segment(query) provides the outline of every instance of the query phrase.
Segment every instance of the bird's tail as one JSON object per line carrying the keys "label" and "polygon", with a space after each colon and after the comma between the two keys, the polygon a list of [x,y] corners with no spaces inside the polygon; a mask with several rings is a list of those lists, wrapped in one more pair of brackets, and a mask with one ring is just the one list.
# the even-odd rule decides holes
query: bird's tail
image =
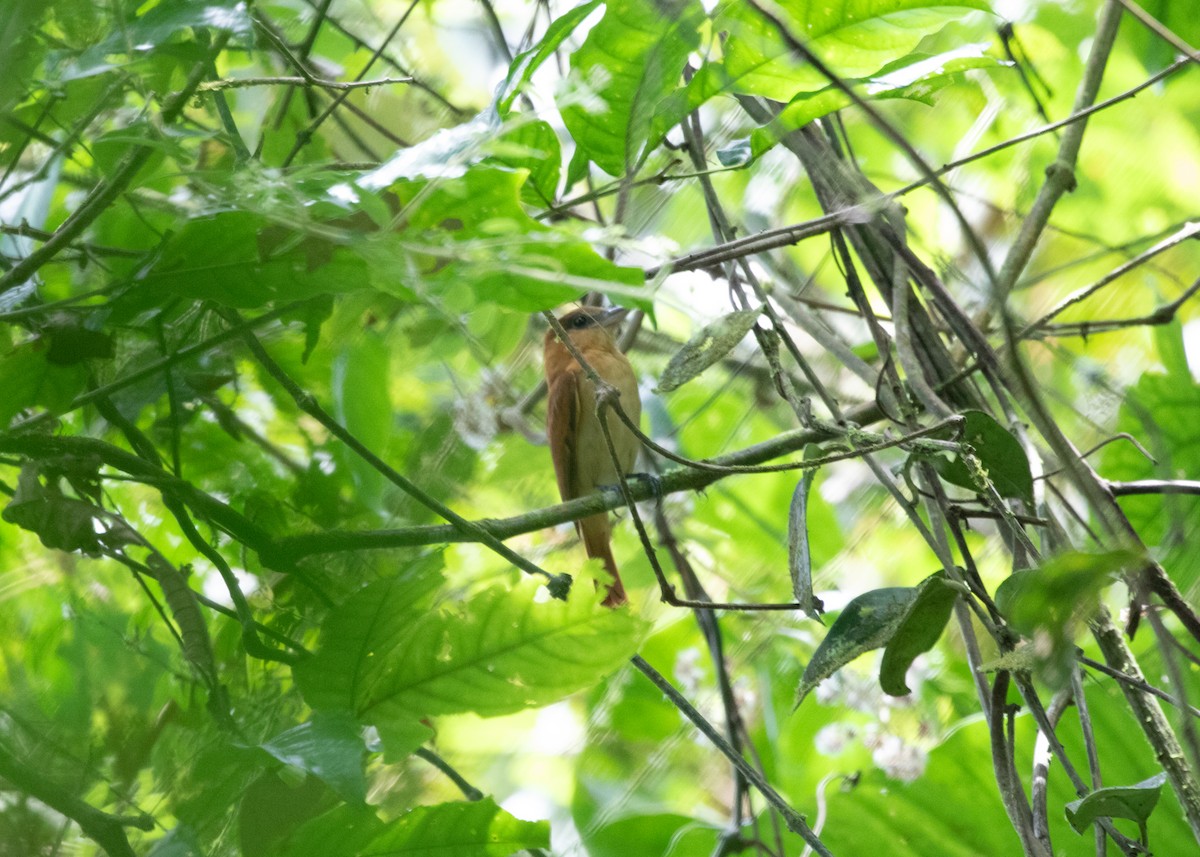
{"label": "bird's tail", "polygon": [[588,558],[600,558],[606,570],[611,576],[611,581],[606,584],[607,592],[603,605],[611,607],[616,607],[628,601],[610,545],[611,527],[606,513],[587,517],[579,521],[579,528]]}

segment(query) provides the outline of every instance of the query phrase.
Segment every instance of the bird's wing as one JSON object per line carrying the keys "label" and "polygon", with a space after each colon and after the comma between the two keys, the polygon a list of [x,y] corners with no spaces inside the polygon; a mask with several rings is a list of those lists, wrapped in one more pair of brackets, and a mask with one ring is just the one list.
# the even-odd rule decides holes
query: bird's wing
{"label": "bird's wing", "polygon": [[577,422],[579,415],[580,373],[572,371],[561,372],[548,389],[547,410],[547,433],[560,494],[565,501],[578,496],[578,476],[576,470],[576,444],[578,439]]}

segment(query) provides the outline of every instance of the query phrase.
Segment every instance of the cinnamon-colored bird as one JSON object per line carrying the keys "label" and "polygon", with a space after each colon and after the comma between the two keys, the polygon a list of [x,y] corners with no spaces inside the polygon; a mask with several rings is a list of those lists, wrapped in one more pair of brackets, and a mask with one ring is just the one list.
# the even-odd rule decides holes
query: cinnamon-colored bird
{"label": "cinnamon-colored bird", "polygon": [[[617,470],[601,429],[594,386],[583,368],[552,329],[546,332],[544,344],[544,367],[548,388],[547,432],[560,494],[564,501],[588,495],[601,486],[618,485]],[[628,311],[622,308],[582,307],[566,314],[559,320],[577,351],[598,376],[620,393],[619,404],[635,425],[640,421],[641,406],[636,378],[629,362],[616,345],[615,334]],[[603,604],[614,607],[628,600],[610,547],[611,525],[607,513],[600,513],[575,522],[589,557],[601,559],[611,578]],[[636,459],[640,441],[610,408],[605,417],[622,474],[628,474]]]}

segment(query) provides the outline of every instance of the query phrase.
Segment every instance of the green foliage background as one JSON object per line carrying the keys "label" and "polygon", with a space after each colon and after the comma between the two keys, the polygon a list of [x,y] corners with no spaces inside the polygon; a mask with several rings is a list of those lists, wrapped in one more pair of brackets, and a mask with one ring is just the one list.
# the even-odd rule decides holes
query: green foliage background
{"label": "green foliage background", "polygon": [[[710,228],[722,211],[737,239],[822,217],[821,170],[787,148],[815,128],[866,181],[902,205],[908,244],[994,346],[1129,262],[1119,278],[1027,332],[1018,349],[1057,428],[1083,452],[1126,432],[1086,459],[1110,483],[1200,479],[1200,313],[1191,297],[1200,264],[1192,233],[1200,187],[1200,83],[1170,45],[1127,13],[1106,64],[1097,102],[1162,79],[1090,116],[1074,178],[1012,290],[1001,295],[946,199],[951,198],[997,268],[1029,215],[1066,127],[1003,144],[1070,114],[1103,3],[901,0],[762,5],[837,77],[834,83],[750,3],[234,0],[10,0],[0,15],[0,487],[8,497],[0,539],[0,855],[422,855],[799,853],[805,842],[630,659],[652,665],[735,746],[835,854],[1002,855],[1022,853],[997,787],[991,743],[962,629],[979,639],[985,677],[1027,675],[1049,705],[1086,659],[1107,660],[1078,605],[1119,612],[1133,600],[1162,616],[1128,642],[1149,684],[1196,704],[1196,639],[1185,618],[1200,583],[1197,491],[1120,497],[1141,546],[1111,540],[1025,411],[971,412],[966,450],[950,432],[899,447],[892,441],[935,417],[876,413],[860,435],[828,410],[871,406],[902,358],[886,350],[892,306],[873,286],[856,304],[844,264],[827,227],[756,250],[748,274],[729,256],[692,262],[687,254],[727,243]],[[797,345],[781,357],[787,388],[815,414],[819,457],[877,443],[881,477],[856,456],[821,467],[799,493],[800,471],[713,476],[700,492],[668,475],[657,527],[653,501],[641,506],[671,583],[690,598],[753,605],[793,603],[796,539],[824,609],[869,624],[845,631],[809,610],[694,610],[666,604],[626,511],[614,541],[633,603],[617,612],[601,607],[565,512],[519,517],[557,504],[539,397],[542,312],[596,293],[645,313],[629,353],[642,378],[646,433],[683,456],[708,459],[790,436],[807,416],[780,395],[779,370],[749,338],[669,393],[653,391],[672,354],[714,318],[759,304],[747,276],[757,277]],[[1086,717],[1068,708],[1056,733],[1086,780],[1090,743],[1107,785],[1135,785],[1162,770],[1115,680],[1085,668]],[[950,614],[943,563],[913,521],[943,530],[922,466],[935,459],[950,506],[977,511],[953,553],[991,594],[1016,569],[1032,582],[994,612]],[[1063,815],[1077,791],[1055,760],[1045,792],[1053,855],[1097,853]],[[1146,823],[1155,854],[1190,854],[1196,839],[1170,785]],[[1017,688],[1008,691],[1015,765],[1028,791],[1038,728]],[[1164,611],[1134,570],[1155,558],[1185,602]],[[1020,661],[978,621],[1004,617],[1015,633],[1050,647]],[[1195,17],[1164,0],[1144,6],[1191,45],[1200,41]],[[973,349],[933,310],[943,349],[965,368]],[[466,522],[506,519],[503,556]],[[869,202],[837,234],[900,215]],[[998,147],[943,174],[940,197],[911,155],[933,168]],[[1195,729],[1168,710],[1195,765]],[[535,570],[575,584],[562,602]],[[918,288],[913,313],[939,306]],[[1025,550],[1011,524],[1052,561]]]}

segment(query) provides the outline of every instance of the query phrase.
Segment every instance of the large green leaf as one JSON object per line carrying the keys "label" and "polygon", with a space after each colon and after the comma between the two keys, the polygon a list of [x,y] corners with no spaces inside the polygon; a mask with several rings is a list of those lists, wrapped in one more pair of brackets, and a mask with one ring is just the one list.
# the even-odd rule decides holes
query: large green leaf
{"label": "large green leaf", "polygon": [[[989,415],[981,411],[970,410],[963,413],[964,423],[961,441],[970,445],[987,478],[1002,497],[1023,499],[1032,504],[1032,474],[1025,452],[1017,438]],[[935,463],[939,475],[950,483],[979,491],[984,489],[974,471],[960,455],[952,459],[938,458]]]}
{"label": "large green leaf", "polygon": [[1114,574],[1143,560],[1132,551],[1118,550],[1100,553],[1065,552],[1049,559],[1037,568],[1014,572],[997,587],[995,601],[1000,611],[1013,628],[1033,642],[1040,677],[1052,686],[1062,686],[1068,680],[1075,653],[1074,639],[1100,606],[1100,592],[1114,581]]}
{"label": "large green leaf", "polygon": [[527,173],[480,164],[455,178],[398,180],[391,187],[401,205],[399,234],[382,233],[363,252],[371,261],[372,282],[382,291],[417,292],[455,308],[468,308],[478,301],[494,302],[527,311],[549,309],[592,289],[636,297],[645,278],[640,270],[617,266],[601,256],[586,242],[565,229],[543,225],[526,214],[520,200]]}
{"label": "large green leaf", "polygon": [[625,610],[612,610],[599,605],[599,597],[585,585],[575,586],[569,601],[536,599],[541,589],[531,580],[511,590],[496,587],[462,603],[438,611],[417,613],[398,604],[380,610],[378,601],[357,597],[332,614],[322,630],[320,651],[310,663],[296,669],[309,704],[336,705],[352,709],[363,722],[385,724],[438,714],[471,711],[489,717],[553,702],[599,681],[633,655],[642,623]]}
{"label": "large green leaf", "polygon": [[285,847],[276,852],[277,857],[363,857],[400,857],[406,855],[425,857],[507,857],[517,851],[549,847],[549,826],[547,822],[522,821],[501,810],[489,796],[481,801],[447,803],[418,807],[391,822],[382,822],[373,813],[339,808],[314,819],[300,828]]}
{"label": "large green leaf", "polygon": [[[914,49],[923,38],[938,30],[970,9],[989,10],[988,4],[982,0],[838,0],[831,2],[810,2],[806,0],[787,0],[772,7],[784,13],[788,30],[836,73],[843,78],[867,78]],[[772,24],[750,5],[735,1],[723,4],[717,15],[717,28],[730,32],[725,45],[724,71],[730,90],[788,102],[799,92],[821,90],[830,83],[826,77],[797,58]]]}
{"label": "large green leaf", "polygon": [[1164,772],[1131,786],[1101,788],[1078,800],[1068,803],[1065,808],[1066,817],[1077,833],[1084,833],[1093,823],[1102,818],[1122,818],[1134,821],[1144,830],[1144,825],[1156,806],[1166,779]]}
{"label": "large green leaf", "polygon": [[364,755],[365,749],[360,727],[347,712],[323,712],[317,711],[310,720],[273,738],[262,745],[263,749],[281,762],[312,774],[323,781],[347,802],[359,804],[365,802],[366,784],[364,769]]}
{"label": "large green leaf", "polygon": [[[970,46],[936,56],[917,54],[909,55],[871,78],[846,80],[846,84],[855,89],[862,100],[905,99],[928,102],[933,93],[959,79],[969,70],[1002,67],[1004,63],[994,58],[981,55],[976,47]],[[754,131],[751,137],[751,154],[756,157],[771,148],[786,134],[830,113],[850,106],[855,100],[840,88],[830,85],[817,90],[802,92],[795,96],[769,124]]]}
{"label": "large green leaf", "polygon": [[231,307],[254,308],[275,300],[291,301],[321,294],[343,293],[365,288],[369,282],[366,262],[346,247],[335,243],[326,237],[284,230],[263,216],[245,211],[231,211],[193,220],[167,242],[155,265],[142,277],[132,300],[162,302],[168,297],[211,300]]}
{"label": "large green leaf", "polygon": [[322,624],[320,649],[314,657],[294,666],[295,677],[307,703],[315,709],[356,711],[355,704],[379,678],[385,667],[379,652],[380,647],[392,650],[395,630],[413,622],[427,610],[430,597],[440,584],[441,555],[431,555],[415,562],[397,576],[375,582],[356,593],[332,611]]}
{"label": "large green leaf", "polygon": [[572,74],[579,91],[572,93],[574,100],[562,109],[563,120],[581,153],[611,175],[620,176],[636,168],[647,151],[658,143],[664,130],[657,118],[664,100],[680,85],[682,72],[689,53],[699,45],[698,29],[704,18],[703,8],[694,0],[663,0],[657,3],[640,0],[608,0],[604,17],[589,33],[583,45],[572,54]]}

